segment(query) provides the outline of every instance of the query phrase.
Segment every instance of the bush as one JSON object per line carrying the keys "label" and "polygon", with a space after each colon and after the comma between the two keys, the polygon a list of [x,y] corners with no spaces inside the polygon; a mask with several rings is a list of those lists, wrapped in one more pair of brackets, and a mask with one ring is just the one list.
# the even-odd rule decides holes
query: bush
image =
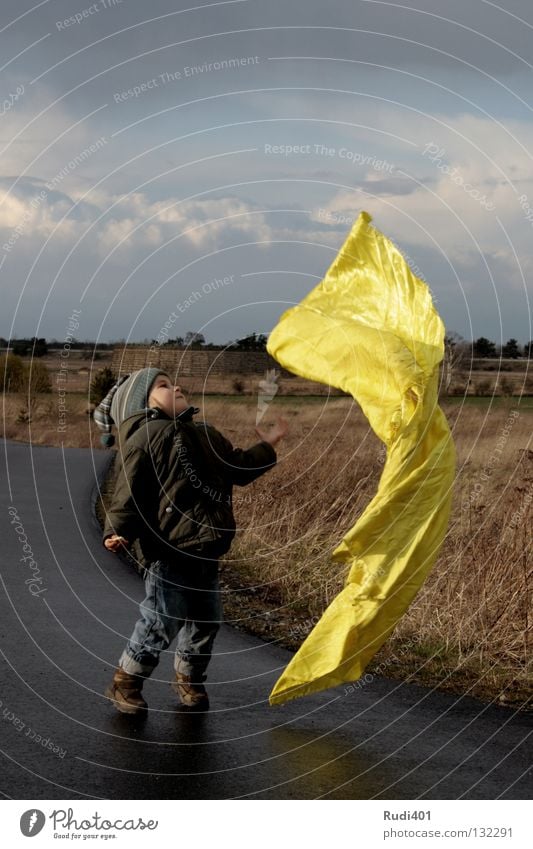
{"label": "bush", "polygon": [[507,397],[512,396],[514,388],[514,382],[507,377],[503,377],[500,381],[500,390],[502,395]]}
{"label": "bush", "polygon": [[25,368],[24,391],[28,392],[32,395],[40,393],[48,393],[52,391],[52,387],[48,370],[44,364],[38,360],[33,359]]}
{"label": "bush", "polygon": [[106,395],[111,387],[116,382],[116,378],[112,371],[109,367],[105,367],[97,372],[90,385],[89,396],[90,402],[98,405]]}
{"label": "bush", "polygon": [[25,371],[23,362],[21,358],[13,354],[3,354],[0,358],[0,370],[1,390],[4,392],[23,392],[25,384]]}
{"label": "bush", "polygon": [[494,393],[494,389],[492,381],[486,379],[476,382],[476,394],[479,396],[492,396]]}
{"label": "bush", "polygon": [[12,354],[0,356],[0,379],[2,383],[2,390],[7,392],[36,394],[41,393],[51,392],[52,388],[49,373],[45,365],[38,360],[32,360],[29,364],[25,364],[20,357]]}
{"label": "bush", "polygon": [[447,394],[449,396],[466,396],[468,393],[468,382],[466,381],[461,383],[457,382],[451,384]]}

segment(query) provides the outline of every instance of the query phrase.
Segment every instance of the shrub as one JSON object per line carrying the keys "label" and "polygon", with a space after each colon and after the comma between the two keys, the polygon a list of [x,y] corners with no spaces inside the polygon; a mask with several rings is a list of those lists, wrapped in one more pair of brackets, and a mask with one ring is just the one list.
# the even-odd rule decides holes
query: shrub
{"label": "shrub", "polygon": [[503,377],[500,381],[500,391],[503,396],[512,396],[514,388],[514,384],[512,380],[507,377]]}
{"label": "shrub", "polygon": [[116,378],[112,371],[109,367],[105,367],[96,373],[90,385],[89,396],[90,402],[97,405],[101,402],[112,386],[115,382]]}
{"label": "shrub", "polygon": [[477,381],[476,386],[476,394],[479,396],[489,396],[493,395],[493,382],[487,379]]}
{"label": "shrub", "polygon": [[48,393],[52,391],[52,387],[48,370],[43,362],[33,359],[24,369],[24,391],[28,392],[32,395],[40,393]]}
{"label": "shrub", "polygon": [[0,358],[0,370],[1,390],[7,392],[21,392],[24,388],[24,364],[20,357],[12,354],[3,354]]}
{"label": "shrub", "polygon": [[447,394],[449,396],[466,396],[468,393],[468,383],[469,382],[465,381],[461,383],[457,382],[451,384]]}
{"label": "shrub", "polygon": [[52,391],[49,373],[45,365],[38,360],[32,360],[27,366],[18,355],[8,354],[0,356],[0,377],[2,391],[18,393],[28,393],[33,395]]}

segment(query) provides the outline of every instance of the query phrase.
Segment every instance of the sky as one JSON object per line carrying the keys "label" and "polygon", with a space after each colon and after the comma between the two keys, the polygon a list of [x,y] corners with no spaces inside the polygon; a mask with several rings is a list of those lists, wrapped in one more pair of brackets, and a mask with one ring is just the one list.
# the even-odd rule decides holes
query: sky
{"label": "sky", "polygon": [[531,324],[533,217],[533,7],[529,0],[509,0],[502,5],[484,0],[408,0],[404,3],[376,0],[230,0],[209,3],[127,0],[40,0],[3,0],[0,13],[1,78],[0,121],[0,222],[1,336],[65,339],[77,319],[79,340],[156,339],[172,317],[172,336],[197,330],[210,342],[224,343],[252,332],[268,334],[286,308],[302,299],[324,275],[361,210],[400,248],[414,272],[428,283],[447,330],[469,339],[486,336],[501,344],[514,336],[522,345],[533,337]]}

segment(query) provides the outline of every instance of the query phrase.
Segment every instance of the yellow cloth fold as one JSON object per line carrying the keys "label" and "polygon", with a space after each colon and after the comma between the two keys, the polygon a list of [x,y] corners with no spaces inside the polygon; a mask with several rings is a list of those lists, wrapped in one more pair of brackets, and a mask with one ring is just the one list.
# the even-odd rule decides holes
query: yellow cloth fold
{"label": "yellow cloth fold", "polygon": [[369,213],[362,212],[324,279],[298,305],[284,312],[268,339],[267,350],[285,368],[298,375],[339,388],[351,394],[360,405],[374,432],[387,446],[387,458],[374,499],[332,553],[333,560],[351,564],[346,583],[281,675],[270,695],[271,705],[358,679],[408,607],[430,571],[444,537],[449,519],[455,467],[455,450],[450,430],[438,402],[439,365],[444,353],[444,328],[426,284],[412,273],[398,249],[372,225]]}

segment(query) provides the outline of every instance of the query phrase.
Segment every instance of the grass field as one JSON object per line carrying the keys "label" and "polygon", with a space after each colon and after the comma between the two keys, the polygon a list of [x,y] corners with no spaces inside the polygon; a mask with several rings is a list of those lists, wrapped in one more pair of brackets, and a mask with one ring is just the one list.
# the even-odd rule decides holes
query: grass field
{"label": "grass field", "polygon": [[[508,400],[497,406],[444,404],[456,441],[458,460],[453,512],[449,531],[437,562],[424,587],[368,670],[394,677],[411,677],[415,682],[531,707],[533,672],[531,649],[533,617],[532,602],[531,536],[533,501],[532,405],[515,405]],[[226,614],[238,625],[296,648],[344,583],[347,568],[331,563],[329,554],[375,494],[384,458],[383,448],[371,432],[358,408],[345,399],[336,399],[325,405],[299,404],[292,409],[290,436],[279,450],[279,466],[256,482],[251,489],[237,490],[236,513],[240,531],[224,569],[229,581]],[[234,442],[245,444],[247,432],[240,419],[228,428],[227,402],[210,403],[209,420],[226,422],[225,430]],[[503,448],[498,463],[488,463],[497,445]]]}
{"label": "grass field", "polygon": [[[368,673],[404,678],[423,684],[530,709],[533,695],[531,530],[533,515],[533,398],[451,398],[441,402],[453,431],[458,457],[453,511],[449,531],[433,571],[401,622],[371,663]],[[274,400],[263,422],[271,421],[280,410],[290,419],[290,434],[278,448],[279,465],[249,487],[234,489],[238,535],[221,568],[227,622],[295,649],[342,586],[347,569],[331,562],[329,555],[375,494],[385,454],[354,401],[346,397],[293,398],[282,396]],[[4,435],[9,438],[65,446],[99,447],[99,433],[87,412],[87,400],[82,394],[66,395],[66,431],[58,431],[57,397],[41,395],[30,423],[16,421],[24,400],[16,396],[4,396]],[[234,444],[244,447],[255,442],[256,399],[252,396],[190,398],[203,409],[201,415],[224,432]]]}

